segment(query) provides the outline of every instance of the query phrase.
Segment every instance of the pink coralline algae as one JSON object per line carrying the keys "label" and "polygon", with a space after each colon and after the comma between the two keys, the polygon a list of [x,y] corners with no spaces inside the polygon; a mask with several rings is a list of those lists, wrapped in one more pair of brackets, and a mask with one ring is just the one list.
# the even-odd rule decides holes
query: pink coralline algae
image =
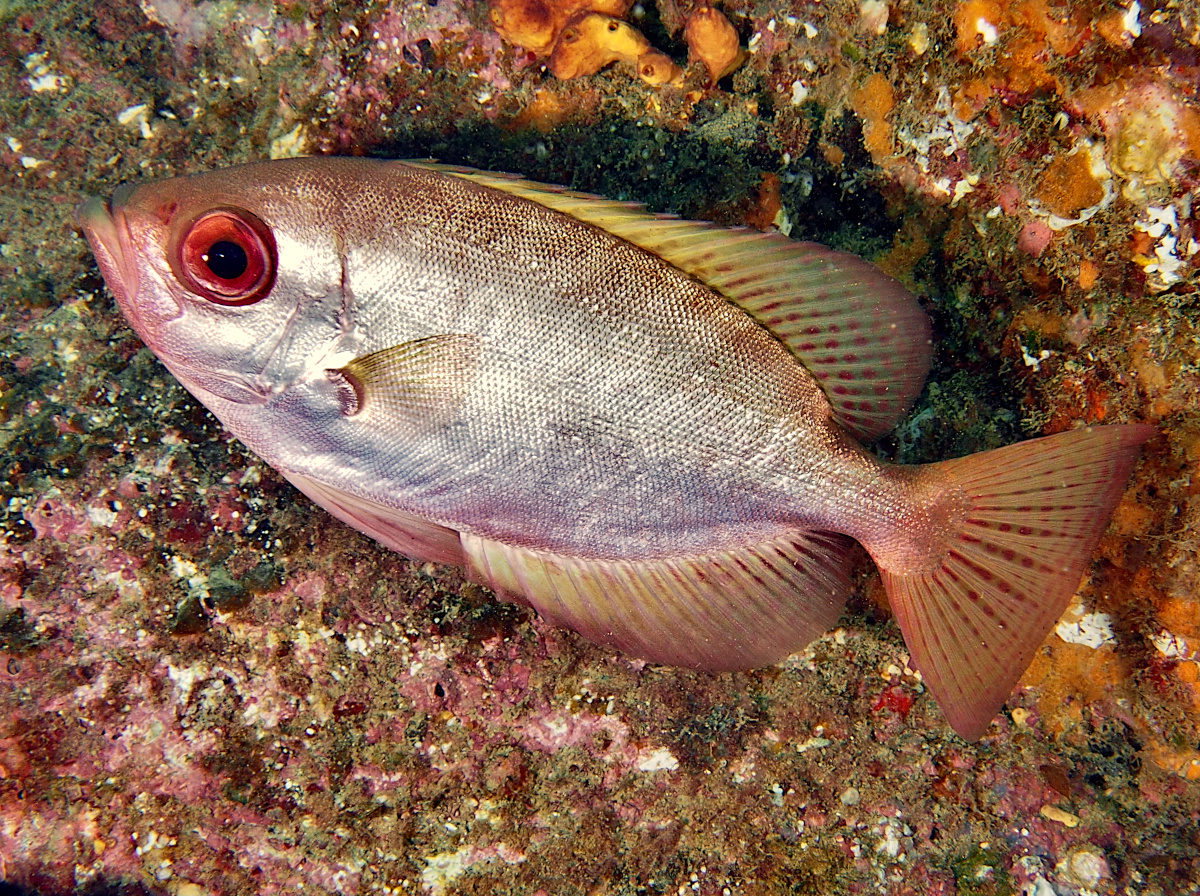
{"label": "pink coralline algae", "polygon": [[1017,245],[1020,250],[1033,256],[1040,256],[1049,245],[1054,235],[1054,231],[1045,223],[1038,221],[1030,221],[1023,226],[1018,236]]}
{"label": "pink coralline algae", "polygon": [[448,40],[471,40],[477,32],[463,16],[463,10],[455,0],[443,0],[432,5],[410,3],[389,8],[381,17],[371,23],[366,60],[369,72],[380,75],[400,66],[424,65],[429,61],[426,57],[440,44]]}

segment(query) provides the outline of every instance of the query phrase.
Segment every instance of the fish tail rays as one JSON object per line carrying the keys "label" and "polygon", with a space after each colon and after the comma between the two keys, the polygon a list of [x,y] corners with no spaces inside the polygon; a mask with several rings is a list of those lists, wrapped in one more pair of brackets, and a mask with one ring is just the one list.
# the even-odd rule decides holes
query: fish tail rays
{"label": "fish tail rays", "polygon": [[913,552],[868,547],[879,566],[892,607],[912,656],[950,724],[964,739],[977,740],[984,733],[1073,596],[1126,485],[1142,444],[1156,433],[1150,426],[1125,425],[1076,430],[913,470],[913,482],[954,496],[958,508],[941,520],[937,538],[920,563],[913,561]]}

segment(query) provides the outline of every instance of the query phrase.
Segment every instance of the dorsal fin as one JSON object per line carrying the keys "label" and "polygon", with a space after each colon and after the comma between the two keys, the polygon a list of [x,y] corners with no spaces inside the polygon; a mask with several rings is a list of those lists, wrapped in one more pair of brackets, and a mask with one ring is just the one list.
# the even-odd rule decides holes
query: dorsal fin
{"label": "dorsal fin", "polygon": [[647,250],[729,298],[777,335],[814,375],[827,394],[838,422],[859,438],[869,441],[891,430],[901,420],[921,390],[931,364],[930,322],[912,295],[900,283],[860,258],[813,243],[797,242],[775,233],[723,228],[710,224],[651,214],[638,204],[606,199],[516,177],[425,163],[416,164],[533,201],[599,228]]}
{"label": "dorsal fin", "polygon": [[729,549],[704,556],[638,560],[595,560],[555,554],[462,534],[462,546],[474,575],[498,593],[526,601],[553,623],[571,628],[588,639],[653,662],[717,671],[754,668],[779,661],[834,626],[852,586],[848,574],[853,543],[844,536],[821,532],[788,532],[760,544]]}

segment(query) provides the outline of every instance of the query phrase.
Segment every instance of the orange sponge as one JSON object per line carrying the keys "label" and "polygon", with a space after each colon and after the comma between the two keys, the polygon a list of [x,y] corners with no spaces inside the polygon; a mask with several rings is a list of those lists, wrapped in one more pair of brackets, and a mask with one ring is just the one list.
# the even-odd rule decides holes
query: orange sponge
{"label": "orange sponge", "polygon": [[626,15],[632,4],[632,0],[492,0],[489,16],[497,32],[505,41],[529,50],[539,56],[548,55],[569,20],[580,13],[597,12],[620,18]]}
{"label": "orange sponge", "polygon": [[659,86],[667,84],[681,85],[683,80],[683,71],[666,54],[656,50],[652,50],[641,55],[637,61],[638,74],[641,79],[652,86]]}
{"label": "orange sponge", "polygon": [[714,84],[741,66],[747,57],[746,51],[741,48],[737,32],[727,18],[716,8],[701,5],[692,12],[685,23],[685,38],[689,48],[689,60],[703,62],[709,74],[709,83]]}
{"label": "orange sponge", "polygon": [[553,48],[548,67],[557,78],[566,79],[593,74],[610,63],[621,61],[636,63],[638,58],[652,50],[650,43],[641,33],[627,23],[611,16],[593,12],[578,14],[566,24]]}

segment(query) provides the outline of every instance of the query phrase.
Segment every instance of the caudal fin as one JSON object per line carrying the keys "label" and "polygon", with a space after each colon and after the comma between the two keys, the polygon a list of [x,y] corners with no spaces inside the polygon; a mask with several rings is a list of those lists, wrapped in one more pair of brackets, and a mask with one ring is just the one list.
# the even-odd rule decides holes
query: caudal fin
{"label": "caudal fin", "polygon": [[975,740],[983,734],[1074,594],[1125,486],[1142,444],[1157,432],[1152,426],[1113,425],[1063,433],[925,467],[920,476],[959,486],[970,500],[970,508],[940,563],[927,570],[899,574],[880,569],[890,601],[912,656],[952,727],[965,738]]}

